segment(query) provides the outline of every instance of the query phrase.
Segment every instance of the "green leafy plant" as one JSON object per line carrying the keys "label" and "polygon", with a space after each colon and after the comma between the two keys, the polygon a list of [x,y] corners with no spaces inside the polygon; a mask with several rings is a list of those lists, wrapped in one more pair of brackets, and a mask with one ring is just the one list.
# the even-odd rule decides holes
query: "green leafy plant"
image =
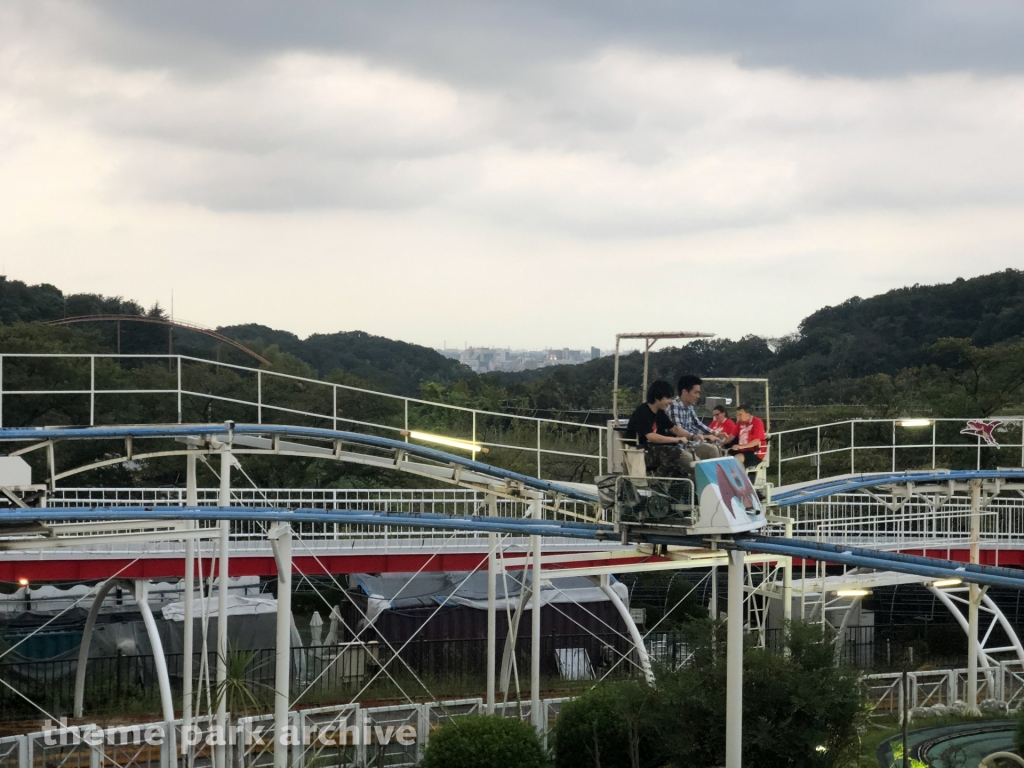
{"label": "green leafy plant", "polygon": [[470,715],[458,718],[446,724],[432,734],[424,753],[422,768],[541,768],[546,762],[545,753],[539,736],[532,726],[515,718],[504,718],[482,715]]}
{"label": "green leafy plant", "polygon": [[655,690],[637,681],[600,685],[564,704],[558,715],[553,732],[556,768],[637,768],[658,763],[657,735],[650,724],[650,717],[656,704]]}
{"label": "green leafy plant", "polygon": [[259,710],[267,704],[268,693],[272,693],[272,687],[257,680],[258,673],[263,665],[254,665],[256,651],[229,649],[226,661],[226,676],[224,681],[217,683],[214,690],[215,709],[224,698],[227,710],[230,715],[244,715],[250,711]]}

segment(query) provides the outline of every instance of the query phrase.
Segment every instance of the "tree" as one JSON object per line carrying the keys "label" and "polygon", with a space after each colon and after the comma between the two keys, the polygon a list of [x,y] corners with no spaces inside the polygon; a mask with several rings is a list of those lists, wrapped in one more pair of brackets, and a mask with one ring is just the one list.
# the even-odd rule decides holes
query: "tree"
{"label": "tree", "polygon": [[916,390],[938,416],[959,417],[989,417],[1008,405],[1019,403],[1024,393],[1024,341],[1000,343],[980,349],[964,338],[944,338],[932,347],[935,354],[941,357],[946,367],[933,365],[907,370],[897,380],[904,392]]}

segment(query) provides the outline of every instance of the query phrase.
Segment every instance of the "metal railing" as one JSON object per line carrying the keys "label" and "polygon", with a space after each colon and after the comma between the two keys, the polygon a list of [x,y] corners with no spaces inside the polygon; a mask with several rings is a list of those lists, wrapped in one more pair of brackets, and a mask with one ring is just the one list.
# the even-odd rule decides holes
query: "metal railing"
{"label": "metal railing", "polygon": [[[491,451],[488,460],[544,477],[545,462],[593,463],[594,474],[602,474],[607,463],[603,454],[603,426],[493,411],[392,394],[310,378],[178,355],[54,354],[0,353],[0,427],[35,425],[11,421],[10,409],[25,397],[76,399],[72,406],[80,424],[122,423],[124,419],[103,419],[112,403],[120,409],[126,396],[148,397],[155,407],[137,411],[144,423],[223,421],[228,418],[263,424],[285,416],[285,424],[312,422],[334,429],[368,431],[407,440],[401,433],[416,430],[439,433],[481,445]],[[567,473],[556,468],[548,479]],[[521,457],[533,456],[528,468]]]}
{"label": "metal railing", "polygon": [[[788,508],[786,514],[793,519],[793,535],[831,543],[889,549],[905,549],[909,547],[949,548],[968,546],[970,537],[970,500],[967,496],[940,497],[934,500],[924,496],[894,498],[891,494],[835,494],[827,498],[798,504]],[[979,537],[985,548],[1016,549],[1024,548],[1024,498],[1013,495],[990,498],[982,512]]]}
{"label": "metal railing", "polygon": [[[289,765],[328,768],[358,768],[371,765],[408,768],[418,765],[431,730],[453,719],[485,711],[482,698],[458,699],[373,707],[345,704],[291,711],[291,724],[300,736],[289,748]],[[90,723],[73,727],[75,731],[60,733],[56,723],[48,730],[0,738],[0,768],[115,766],[119,768],[167,768],[210,767],[210,748],[206,743],[211,723],[206,718],[195,721],[199,743],[191,756],[184,756],[174,747],[182,743],[182,720],[134,723],[130,725],[102,727]],[[273,764],[273,741],[267,727],[272,725],[272,715],[240,717],[235,727],[239,740],[232,738],[226,748],[230,768],[265,768]],[[541,699],[540,728],[545,742],[567,698]],[[530,702],[495,707],[497,716],[530,719]],[[394,738],[383,742],[377,733],[409,725],[412,741],[408,746]],[[325,746],[318,736],[323,733],[336,743]],[[263,746],[250,736],[256,732],[266,742]],[[150,743],[155,736],[159,744]]]}
{"label": "metal railing", "polygon": [[[915,671],[907,673],[908,683],[909,703],[912,709],[938,706],[949,706],[966,698],[967,684],[967,669],[952,669]],[[1011,713],[1019,708],[1024,698],[1024,673],[1019,662],[1006,662],[978,670],[978,700],[992,699],[1005,705]],[[875,711],[888,712],[902,716],[904,704],[902,672],[867,675],[863,678],[867,702]]]}
{"label": "metal railing", "polygon": [[925,425],[902,425],[910,419],[855,419],[774,432],[769,437],[771,462],[774,469],[774,480],[778,486],[849,473],[945,468],[960,469],[980,469],[987,466],[1024,467],[1024,416],[1008,416],[983,420],[1001,422],[994,433],[996,444],[991,444],[978,435],[961,433],[967,426],[968,419],[927,419]]}
{"label": "metal railing", "polygon": [[[265,506],[400,512],[405,513],[438,513],[469,516],[487,513],[485,492],[466,489],[334,489],[232,488],[232,503],[244,506]],[[418,529],[339,522],[335,523],[293,523],[295,537],[308,545],[330,546],[330,542],[344,542],[346,546],[414,547],[445,542],[452,547],[465,546],[487,547],[488,533],[424,528]],[[144,506],[185,506],[185,488],[116,488],[58,487],[46,502],[51,508],[111,505]],[[231,536],[234,550],[267,548],[264,523],[237,521],[232,524]],[[557,512],[547,513],[554,519],[575,520],[592,512],[585,503],[560,499]],[[530,514],[526,502],[501,498],[496,501],[498,517],[524,518]],[[599,545],[583,539],[557,538],[559,548],[591,549]],[[217,505],[218,488],[198,488],[199,505]],[[114,552],[118,546],[108,542],[103,551]],[[138,545],[132,543],[127,549],[136,550]],[[167,547],[181,547],[176,543],[167,543]],[[88,534],[79,536],[86,544]],[[547,542],[556,540],[545,536]]]}

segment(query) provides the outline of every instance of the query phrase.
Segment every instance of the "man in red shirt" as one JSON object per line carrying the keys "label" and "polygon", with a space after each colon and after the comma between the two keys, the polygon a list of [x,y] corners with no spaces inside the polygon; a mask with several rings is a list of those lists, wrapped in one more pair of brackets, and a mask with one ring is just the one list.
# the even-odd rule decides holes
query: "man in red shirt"
{"label": "man in red shirt", "polygon": [[729,418],[725,407],[721,405],[716,405],[713,410],[713,418],[709,426],[718,438],[723,446],[731,444],[736,438],[738,434],[738,427],[734,421]]}
{"label": "man in red shirt", "polygon": [[743,464],[745,469],[749,471],[757,467],[765,458],[767,451],[767,437],[762,420],[751,413],[749,407],[745,405],[737,406],[738,434],[735,445],[729,449],[730,453],[738,458]]}

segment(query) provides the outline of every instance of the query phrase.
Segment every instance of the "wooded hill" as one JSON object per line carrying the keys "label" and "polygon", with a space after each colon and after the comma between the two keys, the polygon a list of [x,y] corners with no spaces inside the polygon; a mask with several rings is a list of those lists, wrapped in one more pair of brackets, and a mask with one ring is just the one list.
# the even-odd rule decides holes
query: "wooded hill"
{"label": "wooded hill", "polygon": [[[905,287],[866,299],[855,297],[837,306],[826,307],[806,317],[792,335],[776,339],[749,336],[739,340],[699,340],[681,347],[656,348],[651,357],[651,376],[673,380],[683,371],[708,376],[769,376],[775,403],[868,406],[882,411],[910,407],[951,415],[985,415],[1021,404],[1024,366],[1024,271],[1010,270],[942,285]],[[385,391],[489,408],[566,413],[609,408],[611,396],[612,359],[521,373],[477,375],[428,348],[355,331],[313,335],[305,339],[255,323],[217,329],[279,363],[320,378],[330,375]],[[114,324],[99,324],[60,329],[18,325],[70,316],[106,313],[163,315],[159,306],[147,310],[132,300],[88,294],[64,294],[53,285],[30,285],[0,277],[0,351],[43,351],[43,347],[79,351],[113,351],[116,344]],[[249,365],[253,360],[203,335],[175,330],[174,351]],[[168,345],[166,327],[122,323],[122,352],[163,353]],[[643,357],[634,353],[623,359],[621,378],[626,400],[638,399]]]}
{"label": "wooded hill", "polygon": [[[280,353],[308,364],[308,375],[322,378],[337,370],[375,389],[410,396],[418,395],[423,381],[449,384],[476,376],[464,366],[425,347],[356,331],[312,335],[304,340],[292,333],[257,324],[244,324],[216,329],[223,335],[241,342],[265,357]],[[157,305],[148,310],[132,300],[88,294],[64,294],[53,285],[30,285],[0,277],[0,324],[7,326],[88,315],[108,314],[145,316],[167,318],[167,313]],[[117,350],[117,330],[115,322],[70,325],[63,334],[56,329],[36,330],[51,339],[61,338],[78,351],[112,352]],[[248,366],[257,365],[253,358],[202,334],[176,328],[173,332],[173,352]],[[167,327],[134,323],[121,323],[120,350],[126,354],[166,354],[169,347]],[[9,331],[5,340],[0,342],[0,351],[13,351],[17,340]],[[19,347],[17,351],[32,351],[30,342],[26,348]]]}

